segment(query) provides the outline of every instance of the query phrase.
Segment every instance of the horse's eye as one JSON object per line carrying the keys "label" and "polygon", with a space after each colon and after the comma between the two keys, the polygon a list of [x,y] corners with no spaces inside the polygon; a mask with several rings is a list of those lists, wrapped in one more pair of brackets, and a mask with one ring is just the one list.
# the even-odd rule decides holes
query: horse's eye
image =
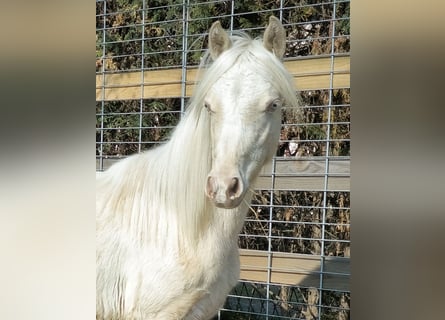
{"label": "horse's eye", "polygon": [[273,112],[280,108],[282,104],[281,100],[277,99],[276,99],[272,101],[267,105],[266,112]]}

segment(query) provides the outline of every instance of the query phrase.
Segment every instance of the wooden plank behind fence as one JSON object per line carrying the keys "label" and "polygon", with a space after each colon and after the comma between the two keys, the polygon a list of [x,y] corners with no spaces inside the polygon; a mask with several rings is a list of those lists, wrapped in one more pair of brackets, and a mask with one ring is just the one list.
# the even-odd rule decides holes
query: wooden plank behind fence
{"label": "wooden plank behind fence", "polygon": [[[96,75],[96,101],[107,100],[118,100],[139,99],[170,98],[182,96],[182,69],[166,69],[164,70],[158,70],[129,72],[111,73],[100,74]],[[350,88],[350,60],[349,56],[333,57],[333,59],[327,57],[302,59],[285,61],[284,64],[288,71],[293,75],[296,87],[300,90],[307,90],[326,89],[331,87],[331,64],[332,66],[332,88]],[[185,95],[188,96],[192,95],[194,86],[197,80],[197,68],[191,68],[186,71],[185,88]]]}
{"label": "wooden plank behind fence", "polygon": [[[240,279],[242,280],[277,284],[294,285],[312,287],[335,290],[349,291],[350,263],[350,259],[342,257],[324,257],[313,255],[309,255],[251,250],[240,249],[240,260],[241,266]],[[323,271],[322,279],[319,277]]]}
{"label": "wooden plank behind fence", "polygon": [[[277,158],[274,171],[269,163],[263,167],[258,178],[255,180],[254,188],[260,190],[267,190],[273,188],[275,190],[293,190],[297,191],[320,190],[324,190],[326,185],[326,190],[331,191],[346,191],[350,190],[350,161],[346,158],[340,158],[338,159],[332,158],[328,161],[324,158],[319,159],[315,158],[310,159],[300,158]],[[325,183],[325,176],[327,176],[327,180]]]}

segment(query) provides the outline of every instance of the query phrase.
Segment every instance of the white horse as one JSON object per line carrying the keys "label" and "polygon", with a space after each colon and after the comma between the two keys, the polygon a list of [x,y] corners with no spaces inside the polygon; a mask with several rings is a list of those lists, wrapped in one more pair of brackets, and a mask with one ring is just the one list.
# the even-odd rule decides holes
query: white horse
{"label": "white horse", "polygon": [[116,164],[97,178],[97,233],[96,274],[97,300],[96,319],[104,320],[193,319],[208,319],[215,315],[239,277],[239,257],[237,241],[252,195],[251,185],[263,165],[275,154],[280,133],[282,104],[297,106],[297,100],[292,79],[280,61],[285,51],[285,31],[278,18],[272,17],[262,39],[253,40],[243,33],[231,37],[223,30],[219,22],[214,23],[209,32],[209,54],[213,63],[206,65],[205,74],[197,87],[184,116],[167,143],[150,151],[134,155]]}

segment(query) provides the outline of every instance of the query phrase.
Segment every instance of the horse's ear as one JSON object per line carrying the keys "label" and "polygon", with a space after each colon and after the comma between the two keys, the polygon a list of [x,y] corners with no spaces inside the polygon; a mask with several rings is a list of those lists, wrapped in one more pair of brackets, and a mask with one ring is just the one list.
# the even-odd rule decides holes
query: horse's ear
{"label": "horse's ear", "polygon": [[280,60],[284,56],[286,45],[286,33],[284,28],[279,19],[272,15],[269,19],[269,24],[265,31],[263,38],[263,44],[265,48],[276,55]]}
{"label": "horse's ear", "polygon": [[209,46],[210,54],[213,60],[214,60],[223,52],[231,47],[231,42],[229,37],[225,30],[222,27],[220,22],[216,20],[212,25],[209,32]]}

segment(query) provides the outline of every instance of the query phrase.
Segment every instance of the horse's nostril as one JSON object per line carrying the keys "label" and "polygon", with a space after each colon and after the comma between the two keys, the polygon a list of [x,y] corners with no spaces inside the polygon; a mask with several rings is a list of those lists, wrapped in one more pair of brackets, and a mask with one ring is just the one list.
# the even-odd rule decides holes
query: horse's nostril
{"label": "horse's nostril", "polygon": [[237,177],[233,177],[230,182],[227,189],[227,198],[231,199],[232,200],[236,198],[234,197],[237,197],[239,193],[240,187],[239,179]]}
{"label": "horse's nostril", "polygon": [[207,180],[206,191],[207,196],[211,199],[213,199],[215,195],[216,191],[215,181],[213,177],[209,176]]}
{"label": "horse's nostril", "polygon": [[214,202],[217,207],[229,208],[233,208],[239,204],[244,191],[243,192],[244,186],[243,181],[240,176],[236,175],[229,178],[220,178],[219,180],[217,176],[209,175],[207,178],[207,182],[205,188],[205,192],[207,197]]}

